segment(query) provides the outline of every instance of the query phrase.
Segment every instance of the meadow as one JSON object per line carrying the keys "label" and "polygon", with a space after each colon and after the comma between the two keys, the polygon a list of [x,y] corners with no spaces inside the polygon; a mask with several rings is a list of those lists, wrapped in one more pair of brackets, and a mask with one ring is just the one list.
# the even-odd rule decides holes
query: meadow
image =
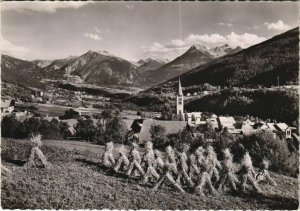
{"label": "meadow", "polygon": [[190,191],[185,194],[180,193],[170,187],[164,186],[156,192],[151,192],[151,185],[143,185],[139,184],[138,178],[127,178],[121,174],[114,173],[101,165],[101,156],[104,151],[104,147],[90,143],[75,141],[61,141],[43,140],[44,145],[41,148],[51,165],[50,169],[26,169],[23,166],[29,158],[31,146],[29,141],[24,140],[2,139],[1,144],[2,151],[1,154],[2,164],[13,172],[10,176],[2,176],[1,197],[1,207],[7,209],[298,209],[298,183],[297,179],[280,175],[275,173],[270,173],[278,185],[276,188],[267,184],[260,184],[263,191],[260,195],[254,192],[240,193],[226,193],[215,196],[211,196],[201,197]]}

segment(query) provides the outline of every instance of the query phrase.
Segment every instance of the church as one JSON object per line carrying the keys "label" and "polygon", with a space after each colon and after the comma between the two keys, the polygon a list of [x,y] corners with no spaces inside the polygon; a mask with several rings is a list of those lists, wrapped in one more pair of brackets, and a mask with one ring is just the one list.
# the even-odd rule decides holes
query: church
{"label": "church", "polygon": [[176,95],[176,113],[177,119],[182,121],[186,121],[191,124],[201,124],[201,112],[190,112],[192,113],[185,112],[184,107],[184,97],[181,84],[180,77],[178,80],[178,87]]}

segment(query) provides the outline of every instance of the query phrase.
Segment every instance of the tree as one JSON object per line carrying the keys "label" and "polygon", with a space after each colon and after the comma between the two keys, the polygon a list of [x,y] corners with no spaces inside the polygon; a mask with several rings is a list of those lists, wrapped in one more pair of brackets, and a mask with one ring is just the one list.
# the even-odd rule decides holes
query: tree
{"label": "tree", "polygon": [[252,157],[254,163],[257,164],[259,163],[265,158],[271,162],[271,164],[270,169],[282,171],[284,171],[285,167],[285,165],[284,165],[290,154],[286,143],[285,140],[281,140],[278,138],[274,138],[274,137],[271,131],[265,131],[261,130],[259,131],[254,133],[248,136],[244,136],[244,138],[240,141],[244,148],[249,151],[249,152]]}
{"label": "tree", "polygon": [[118,116],[115,117],[114,117],[109,121],[108,121],[106,125],[105,138],[106,138],[110,141],[112,141],[115,143],[123,143],[125,140],[127,132],[127,127],[125,122]]}
{"label": "tree", "polygon": [[178,148],[182,147],[183,144],[191,144],[193,141],[194,140],[190,129],[187,127],[185,128],[181,131],[180,130],[177,134],[176,140],[177,138],[175,145],[176,148]]}
{"label": "tree", "polygon": [[112,118],[112,111],[110,109],[106,109],[102,111],[101,115],[103,119],[103,125],[105,125],[105,123],[107,120]]}
{"label": "tree", "polygon": [[27,131],[31,134],[35,134],[33,135],[39,134],[39,131],[41,123],[40,119],[33,117],[32,116],[29,120],[25,120],[24,125],[25,123]]}
{"label": "tree", "polygon": [[69,132],[69,125],[65,122],[60,121],[59,124],[60,132],[61,136],[65,137],[70,135]]}
{"label": "tree", "polygon": [[162,118],[164,120],[172,120],[172,111],[171,106],[167,103],[166,103],[162,106],[161,110]]}
{"label": "tree", "polygon": [[76,119],[80,118],[80,117],[79,113],[73,110],[74,109],[68,109],[70,110],[66,110],[64,115],[63,115],[58,118],[63,119]]}
{"label": "tree", "polygon": [[160,125],[151,125],[150,132],[151,136],[151,140],[155,148],[156,147],[164,147],[164,145],[168,140],[166,138],[165,131],[165,127],[164,127]]}
{"label": "tree", "polygon": [[28,135],[27,131],[24,127],[24,124],[19,122],[15,117],[14,115],[10,115],[8,116],[4,116],[1,123],[1,134],[3,137],[18,138],[26,138]]}
{"label": "tree", "polygon": [[94,140],[96,131],[96,129],[93,122],[90,118],[86,119],[80,118],[77,123],[75,127],[76,132],[76,136],[80,137],[85,140],[87,141],[91,141]]}

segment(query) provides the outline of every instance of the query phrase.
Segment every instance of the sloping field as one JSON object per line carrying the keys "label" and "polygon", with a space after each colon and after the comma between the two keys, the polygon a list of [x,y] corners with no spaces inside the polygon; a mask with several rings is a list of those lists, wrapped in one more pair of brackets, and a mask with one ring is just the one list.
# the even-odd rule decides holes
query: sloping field
{"label": "sloping field", "polygon": [[104,168],[100,163],[104,147],[81,142],[53,141],[45,141],[42,150],[52,165],[51,169],[26,169],[22,167],[29,157],[30,149],[28,142],[17,140],[8,140],[4,139],[1,144],[2,152],[2,164],[9,168],[13,172],[11,176],[7,177],[2,177],[1,198],[1,208],[14,209],[119,209],[298,209],[298,198],[297,194],[298,186],[297,179],[283,176],[276,174],[272,174],[279,187],[273,187],[266,184],[261,185],[263,192],[262,194],[256,194],[252,192],[246,193],[225,193],[225,195],[201,197],[188,190],[186,194],[181,194],[172,188],[165,186],[156,192],[151,191],[151,185],[146,186],[140,185],[137,178],[127,178],[122,175],[113,173],[108,169]]}

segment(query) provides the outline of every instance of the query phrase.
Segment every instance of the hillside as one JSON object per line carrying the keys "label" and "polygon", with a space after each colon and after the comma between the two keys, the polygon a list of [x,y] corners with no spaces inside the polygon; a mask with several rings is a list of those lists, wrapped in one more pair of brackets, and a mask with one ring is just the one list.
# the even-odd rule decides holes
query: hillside
{"label": "hillside", "polygon": [[171,78],[182,74],[198,66],[209,62],[213,60],[218,57],[219,57],[239,51],[242,48],[238,47],[233,49],[228,45],[226,45],[209,49],[205,46],[197,45],[193,45],[183,54],[172,61],[168,63],[154,71],[151,72],[151,75],[147,76],[153,81],[152,85],[162,82],[163,80],[167,80]]}
{"label": "hillside", "polygon": [[50,72],[58,70],[68,63],[69,62],[75,59],[77,57],[71,56],[70,57],[63,59],[56,59],[50,62],[50,64],[44,67],[43,70],[43,71]]}
{"label": "hillside", "polygon": [[[274,187],[267,184],[262,184],[263,193],[257,194],[250,192],[242,194],[226,193],[223,195],[201,197],[191,192],[181,194],[169,187],[164,186],[156,192],[152,192],[149,186],[140,185],[136,178],[129,179],[119,174],[112,173],[102,166],[99,159],[104,151],[105,147],[81,142],[59,141],[45,141],[42,150],[53,167],[50,169],[26,169],[22,167],[28,158],[30,150],[25,141],[8,140],[4,140],[4,150],[2,154],[2,163],[13,172],[11,178],[2,178],[1,201],[2,207],[8,209],[297,209],[298,205],[297,186],[297,179],[271,173],[278,186]],[[10,154],[14,153],[13,158]]]}
{"label": "hillside", "polygon": [[[227,86],[259,85],[268,86],[277,85],[277,77],[279,77],[279,85],[298,84],[299,56],[299,28],[295,28],[284,33],[276,36],[268,40],[253,46],[234,54],[222,57],[204,65],[202,65],[180,76],[183,86],[189,85],[189,86],[207,83],[214,85]],[[169,81],[177,80],[176,78]]]}
{"label": "hillside", "polygon": [[31,62],[35,64],[41,68],[43,68],[49,65],[54,61],[50,60],[44,60],[39,59],[31,61]]}
{"label": "hillside", "polygon": [[167,63],[167,61],[150,58],[149,58],[145,60],[139,60],[138,63],[139,64],[141,65],[137,67],[137,71],[141,73],[144,73],[148,71],[152,71],[157,69],[161,67],[162,66]]}
{"label": "hillside", "polygon": [[64,66],[60,69],[65,73],[71,74],[73,75],[77,75],[82,78],[85,83],[93,84],[98,85],[121,85],[119,84],[129,85],[134,83],[137,77],[137,73],[134,65],[127,61],[115,56],[111,55],[104,51],[103,52],[99,51],[95,52],[89,50],[88,52],[77,58],[69,62]]}
{"label": "hillside", "polygon": [[291,124],[294,122],[297,122],[299,114],[299,98],[297,90],[279,88],[269,89],[239,89],[235,88],[233,89],[225,89],[220,92],[217,92],[197,99],[191,100],[186,103],[185,107],[187,111],[206,111],[215,113],[221,115],[221,114],[238,115],[243,116],[250,115],[259,117],[265,119],[269,118],[273,120],[277,120],[279,122],[285,122]]}
{"label": "hillside", "polygon": [[5,55],[1,55],[1,80],[8,83],[27,87],[35,87],[40,88],[44,86],[41,82],[40,84],[40,79],[44,77],[44,75],[40,67],[35,64],[30,62]]}
{"label": "hillside", "polygon": [[139,73],[138,82],[139,86],[142,87],[149,87],[149,85],[157,83],[156,82],[156,81],[152,79],[153,72],[154,72],[161,67],[167,63],[169,62],[166,60],[162,60],[150,58],[147,58],[149,59],[137,61],[139,62],[137,63],[141,65],[137,67],[137,72]]}

